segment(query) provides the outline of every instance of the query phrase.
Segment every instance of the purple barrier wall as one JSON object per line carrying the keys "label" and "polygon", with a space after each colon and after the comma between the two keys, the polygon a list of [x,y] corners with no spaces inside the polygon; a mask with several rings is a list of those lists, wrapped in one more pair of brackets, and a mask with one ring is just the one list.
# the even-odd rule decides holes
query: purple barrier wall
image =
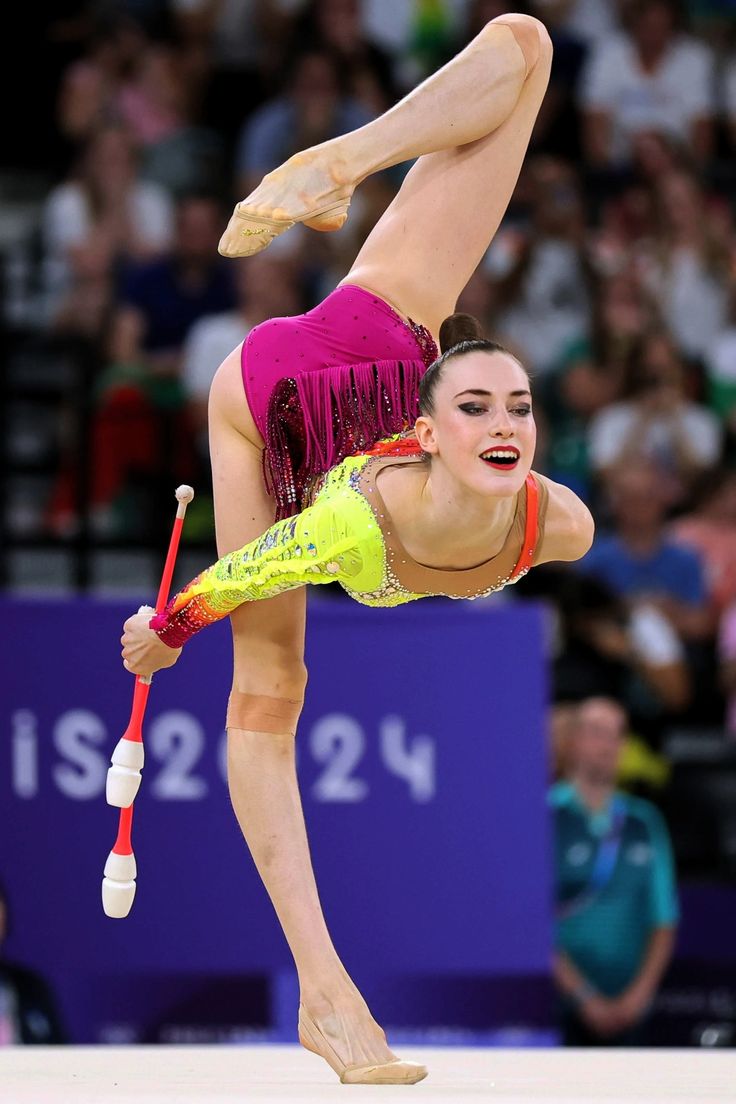
{"label": "purple barrier wall", "polygon": [[[541,724],[545,691],[539,613],[530,606],[489,609],[431,601],[397,611],[374,611],[323,600],[311,605],[308,635],[310,682],[299,741],[299,771],[317,875],[328,923],[346,964],[361,985],[365,976],[525,976],[545,974],[548,964],[550,880],[545,804],[546,767]],[[127,920],[106,919],[99,902],[102,867],[114,841],[118,814],[103,801],[110,754],[127,722],[132,684],[119,662],[120,625],[134,605],[4,601],[2,605],[3,744],[0,753],[0,875],[9,889],[15,919],[7,955],[38,969],[56,985],[76,1042],[111,1037],[110,1022],[129,1024],[129,1037],[139,1037],[158,980],[177,978],[277,973],[290,967],[288,952],[245,848],[229,805],[224,778],[224,712],[231,671],[229,628],[218,624],[189,645],[177,667],[155,678],[145,725],[146,767],[135,814],[134,844],[139,870],[137,899]]]}

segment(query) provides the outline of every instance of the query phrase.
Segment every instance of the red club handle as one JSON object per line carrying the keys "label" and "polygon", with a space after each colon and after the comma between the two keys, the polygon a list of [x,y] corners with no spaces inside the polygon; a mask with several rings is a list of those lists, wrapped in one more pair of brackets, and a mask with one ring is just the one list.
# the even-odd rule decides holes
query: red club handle
{"label": "red club handle", "polygon": [[[193,490],[189,487],[184,486],[177,489],[176,494],[178,505],[156,602],[156,612],[161,611],[167,603],[187,505],[193,497]],[[136,676],[130,717],[123,739],[136,743],[142,743],[142,730],[143,720],[150,690],[150,680]],[[118,832],[113,851],[115,855],[132,856],[132,843],[131,839],[134,803],[120,810]],[[117,912],[110,915],[122,915],[125,913]],[[131,907],[128,901],[127,908]]]}

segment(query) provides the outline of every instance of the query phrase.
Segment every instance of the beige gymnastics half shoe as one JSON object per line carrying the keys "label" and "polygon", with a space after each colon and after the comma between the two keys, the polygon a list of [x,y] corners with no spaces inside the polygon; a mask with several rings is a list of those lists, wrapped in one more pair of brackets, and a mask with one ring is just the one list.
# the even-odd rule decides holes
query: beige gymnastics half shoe
{"label": "beige gymnastics half shoe", "polygon": [[344,193],[332,197],[328,202],[296,219],[279,220],[252,213],[244,200],[237,204],[218,246],[219,254],[230,258],[251,256],[265,249],[273,239],[291,228],[298,222],[318,231],[328,232],[340,229],[347,219],[351,194]]}
{"label": "beige gymnastics half shoe", "polygon": [[298,1026],[299,1038],[303,1047],[321,1057],[328,1063],[344,1084],[413,1084],[424,1079],[428,1073],[427,1067],[419,1064],[396,1059],[384,1064],[360,1066],[346,1066],[342,1061],[304,1007],[300,1004]]}

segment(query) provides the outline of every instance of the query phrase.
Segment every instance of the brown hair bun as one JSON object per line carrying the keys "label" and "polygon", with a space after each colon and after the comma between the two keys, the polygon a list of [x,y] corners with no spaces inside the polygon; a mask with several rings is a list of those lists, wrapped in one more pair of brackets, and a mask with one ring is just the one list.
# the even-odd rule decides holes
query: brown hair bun
{"label": "brown hair bun", "polygon": [[444,320],[440,329],[440,348],[443,353],[460,342],[469,341],[483,340],[485,336],[480,322],[470,314],[460,312],[453,314]]}

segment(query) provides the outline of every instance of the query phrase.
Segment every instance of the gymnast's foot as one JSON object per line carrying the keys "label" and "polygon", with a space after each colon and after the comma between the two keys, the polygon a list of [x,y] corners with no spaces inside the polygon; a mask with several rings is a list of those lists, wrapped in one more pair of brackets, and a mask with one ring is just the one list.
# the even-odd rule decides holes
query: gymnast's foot
{"label": "gymnast's foot", "polygon": [[326,1001],[311,1001],[308,1008],[303,1002],[299,1009],[299,1040],[305,1048],[325,1059],[344,1084],[413,1084],[427,1076],[427,1067],[397,1058],[387,1045],[385,1034],[372,1017],[364,1002],[354,1003],[351,1007],[334,1005]]}
{"label": "gymnast's foot", "polygon": [[356,182],[352,179],[347,163],[337,152],[332,141],[296,154],[265,177],[253,192],[236,206],[218,248],[221,255],[229,257],[248,256],[264,250],[273,239],[299,222],[319,231],[333,231],[341,228],[347,218],[348,208]]}

